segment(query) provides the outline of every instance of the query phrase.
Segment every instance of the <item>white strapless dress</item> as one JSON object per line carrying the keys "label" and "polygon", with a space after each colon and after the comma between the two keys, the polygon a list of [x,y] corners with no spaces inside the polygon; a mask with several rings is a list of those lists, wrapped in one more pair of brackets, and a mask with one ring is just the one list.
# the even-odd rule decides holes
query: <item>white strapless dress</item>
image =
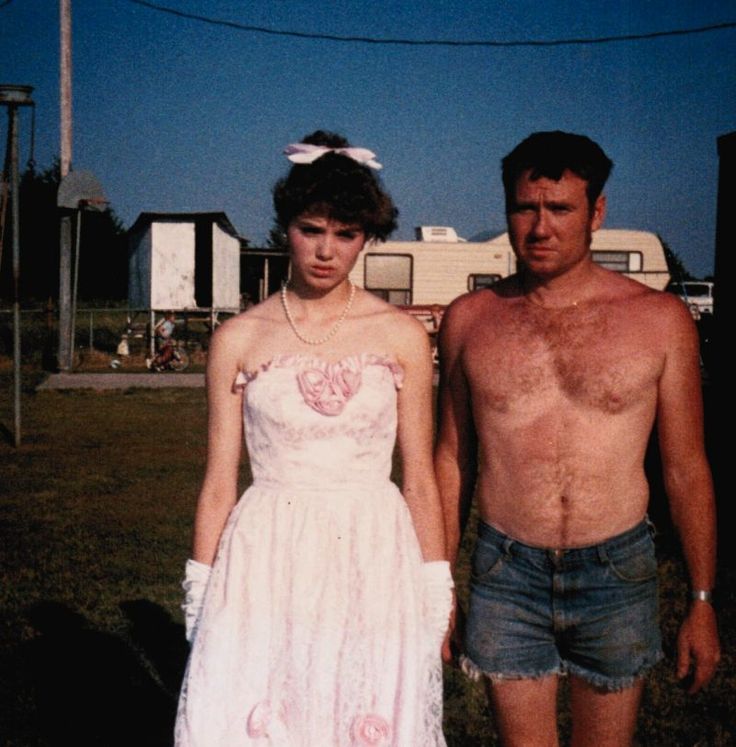
{"label": "white strapless dress", "polygon": [[397,422],[397,392],[403,375],[399,366],[387,356],[363,354],[332,363],[301,355],[280,356],[251,374],[240,374],[236,385],[243,386],[245,433],[254,481],[231,512],[214,563],[180,698],[176,727],[177,747],[234,747],[249,745],[285,747],[440,747],[446,744],[442,734],[442,673],[436,637],[428,633],[421,581],[421,554],[408,509],[397,487],[389,479]]}

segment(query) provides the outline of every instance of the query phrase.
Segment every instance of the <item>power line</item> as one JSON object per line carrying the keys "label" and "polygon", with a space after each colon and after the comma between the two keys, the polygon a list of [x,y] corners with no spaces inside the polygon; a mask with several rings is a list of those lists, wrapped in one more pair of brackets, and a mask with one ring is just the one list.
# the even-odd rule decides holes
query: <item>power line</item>
{"label": "power line", "polygon": [[736,22],[726,22],[694,28],[587,38],[574,38],[550,40],[513,40],[509,41],[489,40],[463,41],[458,40],[383,38],[356,36],[345,36],[330,34],[280,30],[218,19],[178,10],[145,0],[128,0],[129,2],[182,18],[241,31],[286,37],[293,37],[312,40],[323,40],[347,43],[360,43],[382,45],[466,47],[544,47],[599,44],[698,34],[736,27]]}

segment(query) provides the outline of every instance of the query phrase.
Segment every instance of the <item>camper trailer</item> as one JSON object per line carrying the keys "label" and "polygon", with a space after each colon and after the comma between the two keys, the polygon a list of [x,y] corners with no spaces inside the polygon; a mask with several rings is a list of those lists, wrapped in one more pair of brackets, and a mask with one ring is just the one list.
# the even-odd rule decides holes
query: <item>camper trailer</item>
{"label": "camper trailer", "polygon": [[451,227],[425,227],[416,228],[418,240],[409,242],[393,241],[368,244],[350,275],[354,283],[397,305],[412,306],[447,305],[455,298],[470,290],[486,287],[516,271],[516,261],[508,242],[501,237],[485,242],[469,242],[459,238]]}
{"label": "camper trailer", "polygon": [[[453,229],[446,227],[426,226],[417,228],[417,241],[391,241],[367,245],[351,274],[351,281],[396,305],[416,307],[444,306],[463,293],[488,286],[516,271],[516,260],[506,232],[488,241],[476,242],[462,240]],[[664,290],[670,279],[663,247],[658,237],[651,232],[615,229],[601,229],[593,234],[592,251],[593,259],[604,267],[620,272],[652,288]]]}
{"label": "camper trailer", "polygon": [[606,268],[617,271],[656,290],[665,290],[670,280],[670,275],[662,242],[656,234],[650,232],[620,229],[601,229],[594,233],[591,249],[594,261]]}

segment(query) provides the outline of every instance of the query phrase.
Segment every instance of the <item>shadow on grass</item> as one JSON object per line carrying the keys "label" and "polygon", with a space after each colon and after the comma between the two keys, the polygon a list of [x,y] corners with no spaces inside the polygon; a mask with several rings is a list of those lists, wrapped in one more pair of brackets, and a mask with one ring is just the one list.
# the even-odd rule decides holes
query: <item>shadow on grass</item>
{"label": "shadow on grass", "polygon": [[0,441],[3,441],[9,445],[14,445],[15,441],[14,435],[11,431],[4,423],[0,423]]}
{"label": "shadow on grass", "polygon": [[118,636],[93,629],[83,615],[62,604],[51,601],[38,602],[26,611],[26,617],[37,635],[22,646],[18,653],[20,675],[35,696],[35,725],[34,744],[63,745],[90,745],[167,747],[171,744],[179,684],[187,654],[182,626],[175,624],[161,607],[145,600],[120,604],[130,623],[135,648]]}
{"label": "shadow on grass", "polygon": [[173,621],[169,613],[160,606],[148,600],[140,600],[121,602],[120,608],[130,624],[130,636],[135,646],[140,650],[157,674],[160,681],[168,694],[176,699],[182,682],[189,652],[189,645],[185,639],[184,626]]}

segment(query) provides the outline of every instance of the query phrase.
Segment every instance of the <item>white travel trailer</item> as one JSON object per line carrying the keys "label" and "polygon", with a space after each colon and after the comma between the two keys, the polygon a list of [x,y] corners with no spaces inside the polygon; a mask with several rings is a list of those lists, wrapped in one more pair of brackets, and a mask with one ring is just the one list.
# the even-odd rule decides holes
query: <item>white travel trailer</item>
{"label": "white travel trailer", "polygon": [[[453,229],[444,227],[422,227],[417,229],[418,241],[391,241],[367,245],[351,274],[352,282],[397,305],[426,307],[437,305],[444,306],[463,293],[490,285],[516,271],[516,260],[506,232],[488,241],[470,242],[459,238]],[[655,234],[649,232],[617,229],[601,229],[593,234],[592,251],[594,260],[603,266],[622,273],[653,288],[663,291],[670,279],[662,243]]]}
{"label": "white travel trailer", "polygon": [[670,280],[670,275],[662,242],[656,234],[650,232],[620,229],[601,229],[594,233],[591,247],[593,258],[600,265],[619,272],[656,290],[665,290]]}
{"label": "white travel trailer", "polygon": [[[656,290],[665,290],[670,280],[670,275],[662,243],[656,234],[645,231],[621,229],[600,229],[593,233],[591,248],[593,261],[608,269],[617,271]],[[509,250],[511,249],[507,233],[497,238],[504,241]]]}
{"label": "white travel trailer", "polygon": [[143,212],[129,230],[129,304],[131,308],[180,311],[203,309],[238,311],[240,306],[240,257],[241,239],[224,212],[182,213],[161,213]]}
{"label": "white travel trailer", "polygon": [[439,304],[446,305],[465,292],[490,285],[515,271],[516,261],[509,245],[503,236],[484,242],[469,242],[459,238],[453,228],[439,227],[419,227],[417,231],[418,241],[392,241],[368,244],[350,275],[354,283],[397,305],[422,306]]}

